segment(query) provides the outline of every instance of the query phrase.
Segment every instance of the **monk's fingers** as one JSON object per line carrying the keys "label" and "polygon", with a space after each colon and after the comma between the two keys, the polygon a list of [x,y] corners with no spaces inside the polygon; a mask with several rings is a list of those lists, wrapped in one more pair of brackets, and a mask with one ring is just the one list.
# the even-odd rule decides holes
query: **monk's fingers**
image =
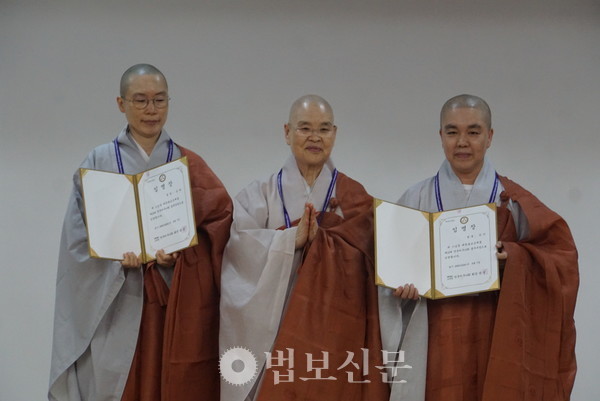
{"label": "monk's fingers", "polygon": [[413,284],[406,284],[404,287],[402,292],[400,296],[403,299],[417,299],[418,297],[418,292],[414,286]]}
{"label": "monk's fingers", "polygon": [[128,252],[123,254],[123,258],[122,262],[124,265],[127,264],[127,266],[132,259],[131,254],[133,253],[129,252]]}
{"label": "monk's fingers", "polygon": [[309,216],[310,216],[308,208],[305,206],[303,214],[298,224],[298,234],[296,235],[300,235],[302,233],[306,233],[308,229],[309,220]]}
{"label": "monk's fingers", "polygon": [[316,211],[312,207],[309,226],[308,239],[309,242],[312,242],[316,236],[318,231],[318,228],[317,215]]}
{"label": "monk's fingers", "polygon": [[303,214],[298,225],[299,228],[303,228],[308,227],[310,219],[311,212],[310,209],[309,204],[305,204]]}
{"label": "monk's fingers", "polygon": [[496,243],[497,253],[497,259],[500,260],[506,260],[508,256],[508,255],[501,241],[499,241]]}
{"label": "monk's fingers", "polygon": [[299,249],[304,247],[309,237],[310,211],[308,204],[305,204],[304,212],[298,224],[297,229],[295,243],[295,248]]}
{"label": "monk's fingers", "polygon": [[394,296],[401,298],[405,298],[407,293],[409,290],[409,285],[407,284],[403,285],[405,286],[400,286],[393,292]]}
{"label": "monk's fingers", "polygon": [[314,216],[316,212],[312,203],[306,203],[304,209],[303,218],[305,219],[309,226],[312,221]]}
{"label": "monk's fingers", "polygon": [[131,258],[130,265],[134,268],[140,268],[141,266],[141,261],[139,257],[133,253],[131,254]]}
{"label": "monk's fingers", "polygon": [[416,300],[419,298],[419,294],[417,288],[412,284],[410,284],[410,290],[408,295],[408,299],[411,299]]}
{"label": "monk's fingers", "polygon": [[303,217],[309,218],[314,207],[312,203],[307,203],[309,202],[305,203],[303,213]]}
{"label": "monk's fingers", "polygon": [[158,265],[165,267],[169,267],[169,268],[174,266],[179,253],[176,252],[171,254],[166,254],[163,249],[156,252],[156,256]]}
{"label": "monk's fingers", "polygon": [[318,214],[317,210],[313,206],[311,210],[311,221],[316,228],[317,226],[317,218]]}
{"label": "monk's fingers", "polygon": [[399,298],[404,299],[418,299],[419,295],[418,296],[418,291],[413,284],[405,284],[404,286],[400,286],[395,290],[394,291],[393,295]]}
{"label": "monk's fingers", "polygon": [[123,259],[121,262],[123,267],[126,268],[138,268],[141,266],[141,262],[135,253],[132,252],[128,252],[123,255]]}

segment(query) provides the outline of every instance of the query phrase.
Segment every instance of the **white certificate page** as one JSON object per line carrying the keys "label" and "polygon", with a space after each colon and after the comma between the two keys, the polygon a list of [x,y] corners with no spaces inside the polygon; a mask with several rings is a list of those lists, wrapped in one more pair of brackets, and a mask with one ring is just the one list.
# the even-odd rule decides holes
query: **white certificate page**
{"label": "white certificate page", "polygon": [[429,220],[424,212],[383,201],[375,209],[375,242],[377,284],[392,288],[411,283],[415,285],[420,295],[424,295],[431,290],[431,261]]}
{"label": "white certificate page", "polygon": [[140,212],[144,233],[144,239],[147,256],[153,258],[158,250],[163,249],[167,254],[188,247],[195,238],[196,233],[192,200],[190,189],[188,168],[183,159],[179,159],[146,172],[139,178],[138,189],[140,204]]}
{"label": "white certificate page", "polygon": [[124,252],[133,252],[137,255],[141,255],[141,246],[135,199],[134,186],[127,176],[115,173],[93,170],[82,170],[82,184],[90,252],[93,257],[122,260]]}
{"label": "white certificate page", "polygon": [[488,290],[498,282],[498,264],[496,256],[496,212],[495,205],[482,205],[462,209],[447,211],[438,214],[433,226],[434,230],[434,250],[436,270],[435,274],[436,290],[447,296],[474,293]]}

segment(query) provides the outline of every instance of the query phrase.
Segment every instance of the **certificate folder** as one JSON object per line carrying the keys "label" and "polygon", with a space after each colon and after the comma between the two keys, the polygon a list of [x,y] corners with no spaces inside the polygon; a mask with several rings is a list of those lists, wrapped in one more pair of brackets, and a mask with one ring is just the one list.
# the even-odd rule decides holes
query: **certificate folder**
{"label": "certificate folder", "polygon": [[145,263],[155,259],[156,252],[162,248],[168,254],[197,244],[198,240],[194,215],[187,157],[181,158],[135,175],[129,175],[90,169],[80,169],[90,257],[121,260],[125,252],[134,252]]}
{"label": "certificate folder", "polygon": [[412,283],[423,297],[434,299],[470,294],[499,289],[499,271],[495,245],[497,240],[496,207],[494,203],[432,213],[425,212],[381,200],[374,199],[375,225],[375,241],[376,285],[394,288]]}

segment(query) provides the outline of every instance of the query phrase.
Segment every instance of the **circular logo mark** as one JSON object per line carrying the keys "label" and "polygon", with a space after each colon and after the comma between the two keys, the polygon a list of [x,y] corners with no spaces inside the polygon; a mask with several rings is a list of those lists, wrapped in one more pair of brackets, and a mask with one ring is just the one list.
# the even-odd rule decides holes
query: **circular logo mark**
{"label": "circular logo mark", "polygon": [[241,386],[251,381],[257,373],[257,361],[252,352],[245,348],[241,347],[234,347],[229,349],[221,355],[219,362],[219,367],[222,378],[232,385]]}
{"label": "circular logo mark", "polygon": [[462,218],[461,216],[460,222],[463,224],[467,224],[469,220],[468,217],[464,216]]}
{"label": "circular logo mark", "polygon": [[164,182],[166,180],[166,176],[165,174],[161,174],[159,177],[159,181],[162,182]]}

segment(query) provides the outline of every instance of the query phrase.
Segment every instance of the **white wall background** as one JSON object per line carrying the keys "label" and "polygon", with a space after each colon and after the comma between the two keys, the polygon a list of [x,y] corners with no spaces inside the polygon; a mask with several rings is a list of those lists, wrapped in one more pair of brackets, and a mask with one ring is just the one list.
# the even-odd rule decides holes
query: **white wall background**
{"label": "white wall background", "polygon": [[87,152],[114,137],[125,122],[115,103],[121,73],[132,64],[149,61],[167,74],[172,100],[167,129],[179,143],[202,154],[233,195],[253,179],[278,170],[288,153],[282,130],[292,100],[305,93],[321,94],[333,104],[339,129],[333,158],[340,169],[364,184],[370,194],[393,201],[411,184],[435,173],[443,157],[437,134],[439,108],[448,97],[466,92],[482,95],[492,106],[496,136],[489,154],[499,171],[529,189],[569,221],[580,252],[581,284],[576,313],[579,370],[573,400],[599,400],[598,375],[600,324],[597,305],[600,273],[592,250],[598,246],[600,179],[598,116],[600,112],[600,3],[596,0],[505,0],[419,0],[354,0],[158,1],[0,0],[0,401],[45,400],[50,359],[57,252],[62,221],[71,184],[71,176]]}

